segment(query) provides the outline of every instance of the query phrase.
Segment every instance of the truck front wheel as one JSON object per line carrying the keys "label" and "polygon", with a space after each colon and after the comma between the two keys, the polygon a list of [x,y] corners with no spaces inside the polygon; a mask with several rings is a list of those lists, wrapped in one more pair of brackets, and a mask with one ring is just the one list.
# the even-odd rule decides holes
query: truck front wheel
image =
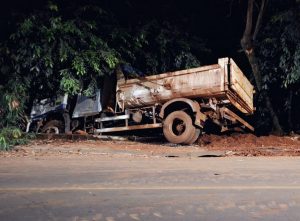
{"label": "truck front wheel", "polygon": [[169,142],[178,144],[183,143],[181,144],[186,144],[190,141],[191,137],[195,135],[196,131],[196,129],[193,125],[191,117],[185,112],[183,111],[177,111],[170,113],[166,118],[163,125],[163,132],[165,137]]}
{"label": "truck front wheel", "polygon": [[47,133],[58,134],[63,133],[64,129],[63,124],[61,121],[57,120],[52,120],[48,122],[43,126],[42,131],[42,133]]}

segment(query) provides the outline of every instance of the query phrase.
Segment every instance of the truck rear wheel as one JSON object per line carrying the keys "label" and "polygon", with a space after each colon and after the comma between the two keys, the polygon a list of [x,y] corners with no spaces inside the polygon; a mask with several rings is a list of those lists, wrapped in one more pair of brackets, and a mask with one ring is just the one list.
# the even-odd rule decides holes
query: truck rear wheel
{"label": "truck rear wheel", "polygon": [[42,133],[54,134],[58,134],[63,133],[64,129],[63,124],[61,121],[57,120],[52,120],[48,122],[47,122],[42,129]]}
{"label": "truck rear wheel", "polygon": [[194,135],[193,135],[185,142],[183,143],[189,145],[190,145],[194,143],[195,143],[195,141],[199,138],[201,131],[201,129],[197,129],[199,128],[195,129]]}
{"label": "truck rear wheel", "polygon": [[170,113],[167,117],[164,122],[163,128],[163,132],[165,137],[169,142],[178,144],[181,143],[185,144],[191,140],[191,139],[195,134],[196,129],[193,125],[191,117],[186,113],[183,111],[176,111],[171,113]]}

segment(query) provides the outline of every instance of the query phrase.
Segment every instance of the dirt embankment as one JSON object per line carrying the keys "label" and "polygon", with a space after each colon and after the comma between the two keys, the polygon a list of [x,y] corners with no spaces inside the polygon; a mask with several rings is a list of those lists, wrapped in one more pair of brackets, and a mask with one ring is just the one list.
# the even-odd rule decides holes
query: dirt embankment
{"label": "dirt embankment", "polygon": [[177,157],[186,156],[190,157],[209,156],[300,156],[300,136],[287,136],[283,137],[271,136],[264,136],[260,137],[250,134],[237,134],[218,136],[205,134],[193,145],[189,146],[185,146],[168,143],[161,137],[146,138],[137,137],[127,140],[123,137],[118,137],[118,139],[109,139],[105,141],[100,139],[86,136],[81,137],[70,135],[64,135],[60,137],[45,137],[48,139],[40,139],[34,140],[28,145],[20,146],[9,152],[0,152],[0,156],[8,157],[15,156],[17,157],[30,156],[36,157],[41,156],[45,157],[50,156],[62,156],[66,157],[81,156],[86,156],[88,157],[104,155],[111,156],[127,156],[131,157],[140,156],[157,156],[161,157],[166,156]]}
{"label": "dirt embankment", "polygon": [[260,156],[258,155],[270,156],[274,155],[277,156],[281,155],[286,156],[300,156],[300,135],[290,136],[285,136],[281,137],[272,135],[268,136],[264,136],[258,137],[252,134],[233,134],[229,136],[204,135],[198,140],[198,144],[203,147],[210,150],[221,150],[232,151],[232,154],[236,155],[251,156]]}

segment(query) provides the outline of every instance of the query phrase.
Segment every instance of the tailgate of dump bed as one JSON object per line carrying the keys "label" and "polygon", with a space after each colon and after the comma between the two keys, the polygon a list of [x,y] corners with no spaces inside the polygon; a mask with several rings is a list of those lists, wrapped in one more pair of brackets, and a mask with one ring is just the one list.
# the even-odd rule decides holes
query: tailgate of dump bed
{"label": "tailgate of dump bed", "polygon": [[[253,102],[253,98],[254,88],[253,86],[233,60],[234,59],[226,58],[221,58],[223,59],[219,59],[218,63],[222,66],[228,70],[226,70],[227,74],[227,82],[229,86],[228,94],[227,94],[232,104],[242,111],[243,113],[252,114],[254,111]],[[229,77],[228,75],[229,72]]]}

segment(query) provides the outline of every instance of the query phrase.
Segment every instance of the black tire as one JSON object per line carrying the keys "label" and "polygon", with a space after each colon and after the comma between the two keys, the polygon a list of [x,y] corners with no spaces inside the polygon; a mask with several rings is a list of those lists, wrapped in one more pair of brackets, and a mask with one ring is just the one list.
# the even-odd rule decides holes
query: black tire
{"label": "black tire", "polygon": [[185,142],[183,143],[189,145],[190,145],[194,143],[195,143],[195,142],[199,137],[201,133],[201,129],[196,128],[195,131],[194,135]]}
{"label": "black tire", "polygon": [[165,120],[163,126],[163,132],[165,137],[169,142],[177,144],[184,143],[191,139],[191,138],[195,133],[196,128],[193,125],[191,117],[185,112],[183,111],[176,111],[171,113],[170,113]]}
{"label": "black tire", "polygon": [[43,126],[42,131],[42,133],[55,134],[60,134],[64,132],[64,127],[62,122],[58,120],[52,120],[48,122]]}

